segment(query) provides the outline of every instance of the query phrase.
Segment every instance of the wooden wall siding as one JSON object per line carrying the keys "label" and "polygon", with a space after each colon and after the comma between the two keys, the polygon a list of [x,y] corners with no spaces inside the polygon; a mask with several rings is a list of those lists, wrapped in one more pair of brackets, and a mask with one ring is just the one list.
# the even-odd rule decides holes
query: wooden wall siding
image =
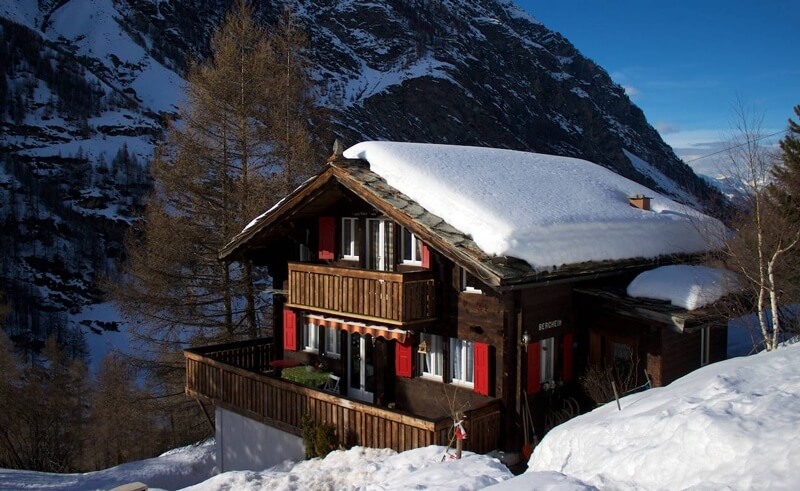
{"label": "wooden wall siding", "polygon": [[431,271],[418,271],[402,273],[394,273],[327,266],[302,263],[289,263],[289,305],[296,307],[325,313],[345,315],[358,319],[400,325],[431,320],[436,318],[436,302],[435,281]]}
{"label": "wooden wall siding", "polygon": [[486,343],[494,347],[492,351],[492,369],[490,387],[490,395],[500,397],[503,393],[503,376],[504,356],[508,355],[504,352],[505,322],[505,305],[502,298],[493,295],[461,292],[458,297],[457,322],[457,331],[455,336],[460,339],[476,342]]}
{"label": "wooden wall siding", "polygon": [[[556,285],[552,286],[522,290],[521,295],[523,330],[527,330],[532,341],[553,337],[575,329],[572,285]],[[539,329],[539,324],[561,320],[561,326],[554,328]]]}
{"label": "wooden wall siding", "polygon": [[677,333],[668,329],[663,329],[661,340],[661,386],[666,385],[680,377],[700,367],[700,353],[701,335],[699,331],[691,332]]}
{"label": "wooden wall siding", "polygon": [[[186,362],[186,395],[198,397],[285,431],[299,435],[302,416],[309,413],[317,422],[325,421],[334,425],[341,440],[348,445],[358,445],[377,448],[390,448],[399,452],[433,444],[447,445],[453,421],[447,418],[431,420],[347,399],[299,385],[269,375],[248,370],[214,359],[213,347],[184,351]],[[466,442],[465,448],[477,452],[487,452],[499,446],[500,407],[496,400],[486,406],[467,412],[466,429],[470,438]],[[269,352],[268,343],[261,346]]]}

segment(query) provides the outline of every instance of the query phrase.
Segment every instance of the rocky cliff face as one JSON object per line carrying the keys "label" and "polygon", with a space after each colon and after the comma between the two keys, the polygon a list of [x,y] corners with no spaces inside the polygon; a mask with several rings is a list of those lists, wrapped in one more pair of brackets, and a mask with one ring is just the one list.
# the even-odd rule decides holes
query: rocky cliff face
{"label": "rocky cliff face", "polygon": [[[186,56],[202,57],[208,50],[209,36],[232,2],[220,0],[43,0],[24,2],[0,1],[0,152],[0,218],[1,288],[10,292],[16,306],[12,324],[28,333],[36,323],[69,324],[67,313],[97,299],[96,280],[101,272],[113,276],[115,261],[122,256],[121,233],[135,220],[147,188],[146,164],[163,132],[165,118],[178,105]],[[312,41],[309,55],[319,87],[319,104],[329,109],[334,122],[322,137],[342,136],[348,144],[369,138],[501,147],[586,158],[686,202],[701,203],[718,195],[675,156],[637,108],[601,67],[581,55],[570,43],[506,0],[302,0],[298,2],[273,1],[255,2],[260,20],[269,24],[290,4]],[[32,322],[45,313],[48,320]]]}

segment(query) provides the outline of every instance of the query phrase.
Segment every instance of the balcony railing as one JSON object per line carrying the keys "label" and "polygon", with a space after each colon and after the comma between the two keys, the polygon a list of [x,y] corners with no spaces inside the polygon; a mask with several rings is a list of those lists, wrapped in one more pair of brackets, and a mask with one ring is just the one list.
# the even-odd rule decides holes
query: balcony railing
{"label": "balcony railing", "polygon": [[325,313],[345,315],[349,317],[369,321],[374,321],[402,326],[428,321],[436,318],[436,297],[435,282],[432,272],[427,270],[401,273],[376,271],[300,263],[289,263],[289,306]]}
{"label": "balcony railing", "polygon": [[[186,395],[197,397],[295,435],[300,435],[301,418],[308,413],[316,422],[327,422],[333,424],[342,443],[377,448],[390,448],[399,452],[432,444],[447,445],[452,434],[452,420],[446,417],[435,420],[369,404],[296,384],[276,377],[273,373],[262,373],[272,352],[271,340],[257,340],[245,342],[185,350],[186,368]],[[482,407],[466,412],[465,429],[469,435],[464,445],[467,450],[484,453],[497,448],[500,431],[500,407],[497,399]]]}

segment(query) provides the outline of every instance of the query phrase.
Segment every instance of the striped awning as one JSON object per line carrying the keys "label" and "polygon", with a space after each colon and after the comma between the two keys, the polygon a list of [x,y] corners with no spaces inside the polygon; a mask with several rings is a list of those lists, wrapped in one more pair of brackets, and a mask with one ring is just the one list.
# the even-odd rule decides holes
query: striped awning
{"label": "striped awning", "polygon": [[304,316],[304,322],[328,328],[332,328],[346,331],[349,333],[357,333],[363,335],[369,335],[375,337],[381,337],[387,340],[395,340],[402,344],[406,342],[406,339],[410,339],[411,335],[409,331],[399,329],[395,329],[384,326],[374,325],[368,325],[363,323],[344,320],[345,319],[327,317],[318,315],[308,314]]}

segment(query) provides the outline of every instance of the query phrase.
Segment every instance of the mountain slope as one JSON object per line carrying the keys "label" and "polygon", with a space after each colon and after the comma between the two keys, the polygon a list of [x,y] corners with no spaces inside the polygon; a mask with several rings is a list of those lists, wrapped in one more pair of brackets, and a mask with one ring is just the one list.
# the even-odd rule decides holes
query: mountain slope
{"label": "mountain slope", "polygon": [[[189,57],[201,58],[207,53],[210,35],[232,2],[220,0],[47,0],[29,1],[1,0],[0,5],[0,129],[0,199],[1,288],[8,291],[16,308],[10,323],[20,339],[38,343],[46,333],[69,327],[67,313],[95,300],[103,293],[95,288],[100,275],[114,276],[116,261],[125,255],[121,236],[139,214],[148,185],[146,165],[171,113],[180,105],[182,74]],[[720,196],[676,157],[608,73],[580,54],[570,43],[506,0],[302,0],[298,2],[272,0],[255,3],[260,21],[271,24],[288,5],[311,39],[308,55],[318,87],[319,102],[333,118],[330,128],[319,128],[319,137],[330,142],[336,134],[350,144],[367,138],[500,147],[579,157],[593,161],[686,202],[702,203]]]}

